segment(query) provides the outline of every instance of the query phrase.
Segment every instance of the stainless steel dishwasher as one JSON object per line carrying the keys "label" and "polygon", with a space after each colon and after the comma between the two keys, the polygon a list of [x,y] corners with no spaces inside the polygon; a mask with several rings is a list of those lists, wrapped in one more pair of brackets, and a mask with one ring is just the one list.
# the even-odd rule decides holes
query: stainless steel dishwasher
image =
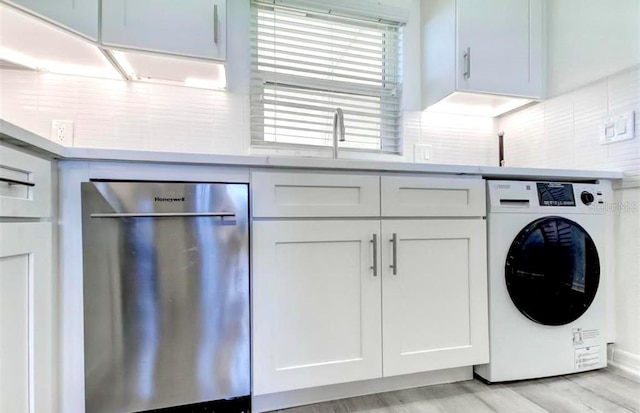
{"label": "stainless steel dishwasher", "polygon": [[87,413],[124,413],[187,405],[184,411],[248,411],[250,407],[250,336],[248,184],[117,182],[82,183],[84,298],[85,403]]}

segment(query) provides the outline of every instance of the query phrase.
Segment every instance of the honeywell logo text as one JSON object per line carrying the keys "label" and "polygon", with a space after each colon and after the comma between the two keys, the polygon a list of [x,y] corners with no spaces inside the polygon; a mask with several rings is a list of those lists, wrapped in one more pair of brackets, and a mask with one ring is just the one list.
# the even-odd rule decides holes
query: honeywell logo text
{"label": "honeywell logo text", "polygon": [[155,197],[154,200],[156,202],[166,202],[170,203],[175,202],[185,202],[185,197],[176,198],[164,197]]}

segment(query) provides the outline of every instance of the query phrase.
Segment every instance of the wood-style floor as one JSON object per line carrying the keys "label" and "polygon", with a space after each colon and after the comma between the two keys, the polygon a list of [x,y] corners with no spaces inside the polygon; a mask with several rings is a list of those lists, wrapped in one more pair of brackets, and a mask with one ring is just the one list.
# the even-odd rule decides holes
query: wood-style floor
{"label": "wood-style floor", "polygon": [[299,407],[281,411],[287,413],[432,413],[466,412],[479,413],[487,412],[526,413],[565,412],[570,413],[599,412],[603,413],[632,412],[640,412],[640,384],[632,378],[613,369],[608,368],[603,370],[551,378],[489,385],[477,380],[369,395]]}

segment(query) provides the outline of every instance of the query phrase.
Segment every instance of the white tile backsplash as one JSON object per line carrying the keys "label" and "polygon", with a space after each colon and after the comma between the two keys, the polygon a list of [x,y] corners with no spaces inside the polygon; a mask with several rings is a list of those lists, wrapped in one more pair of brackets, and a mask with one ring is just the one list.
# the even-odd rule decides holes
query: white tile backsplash
{"label": "white tile backsplash", "polygon": [[[75,124],[74,146],[203,153],[234,154],[238,155],[249,154],[249,96],[242,94],[136,82],[87,78],[13,70],[0,70],[0,117],[45,137],[49,137],[51,120],[73,120]],[[431,163],[475,164],[488,165],[497,163],[497,146],[493,119],[480,117],[443,114],[407,110],[403,115],[404,153],[402,157],[391,157],[397,161],[414,161],[414,143],[425,143],[433,146]],[[327,156],[327,151],[319,151],[317,156]],[[360,155],[375,159],[376,155]]]}
{"label": "white tile backsplash", "polygon": [[590,86],[574,91],[573,110],[574,133],[572,147],[568,148],[573,152],[574,160],[574,164],[584,168],[605,169],[609,167],[608,154],[609,149],[607,145],[600,145],[600,136],[602,128],[602,121],[606,118],[608,109],[607,104],[608,98],[606,82],[599,82]]}
{"label": "white tile backsplash", "polygon": [[0,70],[0,115],[3,119],[43,136],[49,137],[51,121],[55,119],[74,120],[74,146],[205,153],[238,154],[246,153],[248,130],[247,124],[248,98],[241,95],[217,91],[153,84],[58,75],[16,70]]}
{"label": "white tile backsplash", "polygon": [[[535,167],[545,162],[547,146],[544,137],[544,111],[542,105],[536,105],[521,111],[501,120],[498,125],[498,130],[506,130],[505,135],[505,162],[507,166],[520,166]],[[520,144],[526,141],[526,145]]]}
{"label": "white tile backsplash", "polygon": [[[74,120],[74,146],[205,153],[249,154],[249,97],[243,94],[152,84],[67,76],[16,70],[0,70],[0,117],[45,137],[50,135],[51,119]],[[604,146],[598,143],[602,122],[606,116],[630,110],[636,110],[636,135],[640,134],[640,68],[636,67],[577,90],[551,99],[498,119],[430,112],[406,111],[403,116],[404,155],[396,160],[414,161],[414,144],[421,143],[432,145],[431,163],[447,163],[493,165],[497,163],[497,130],[505,130],[506,164],[513,166],[557,167],[595,169],[600,168],[623,168],[634,181],[640,182],[640,146],[637,139]]]}
{"label": "white tile backsplash", "polygon": [[[545,102],[544,119],[544,132],[546,138],[542,142],[545,152],[545,166],[552,167],[566,167],[567,164],[574,165],[575,157],[574,150],[575,144],[574,140],[575,136],[574,129],[573,106],[573,100],[568,96],[562,96]],[[508,131],[505,130],[507,139],[509,139]],[[505,152],[508,151],[508,145],[505,145]]]}
{"label": "white tile backsplash", "polygon": [[419,143],[432,144],[433,162],[438,163],[453,164],[498,165],[498,140],[494,118],[439,113],[427,111],[421,113],[421,132]]}
{"label": "white tile backsplash", "polygon": [[[555,97],[543,102],[498,119],[498,129],[505,131],[505,156],[507,165],[514,166],[558,167],[584,169],[597,169],[608,168],[624,170],[628,177],[625,181],[625,185],[640,185],[640,67],[637,66],[566,94]],[[635,139],[606,145],[599,144],[605,118],[631,110],[635,110]]]}

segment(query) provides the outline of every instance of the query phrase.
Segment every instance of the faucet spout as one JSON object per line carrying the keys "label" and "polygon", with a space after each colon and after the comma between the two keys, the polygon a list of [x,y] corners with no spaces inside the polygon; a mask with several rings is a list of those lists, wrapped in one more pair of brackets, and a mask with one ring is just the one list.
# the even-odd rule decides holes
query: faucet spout
{"label": "faucet spout", "polygon": [[338,159],[338,142],[345,142],[345,135],[344,114],[342,109],[338,107],[335,109],[333,121],[333,159]]}

